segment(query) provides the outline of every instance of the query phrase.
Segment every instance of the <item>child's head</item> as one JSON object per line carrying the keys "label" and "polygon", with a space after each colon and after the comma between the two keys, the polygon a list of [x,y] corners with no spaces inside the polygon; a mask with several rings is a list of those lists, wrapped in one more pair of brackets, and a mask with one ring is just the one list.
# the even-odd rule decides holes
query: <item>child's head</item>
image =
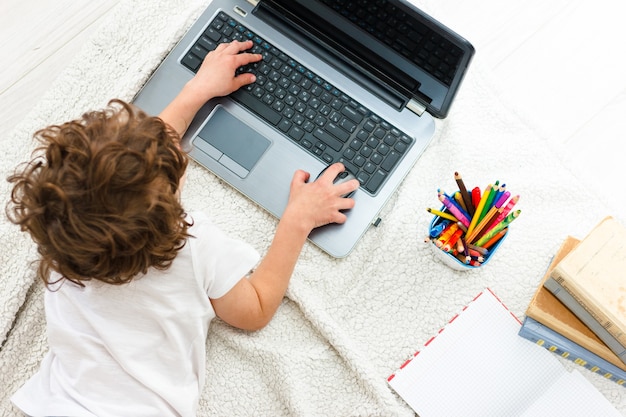
{"label": "child's head", "polygon": [[6,212],[10,220],[29,233],[38,246],[41,259],[38,273],[46,284],[50,284],[50,271],[57,271],[64,278],[79,284],[83,281],[93,279],[115,284],[127,282],[150,267],[166,269],[186,242],[189,224],[179,200],[179,183],[186,169],[187,159],[178,146],[179,136],[158,118],[148,116],[138,109],[115,99],[106,110],[85,113],[81,119],[45,128],[34,135],[43,144],[35,152],[33,159],[8,179],[14,185]]}

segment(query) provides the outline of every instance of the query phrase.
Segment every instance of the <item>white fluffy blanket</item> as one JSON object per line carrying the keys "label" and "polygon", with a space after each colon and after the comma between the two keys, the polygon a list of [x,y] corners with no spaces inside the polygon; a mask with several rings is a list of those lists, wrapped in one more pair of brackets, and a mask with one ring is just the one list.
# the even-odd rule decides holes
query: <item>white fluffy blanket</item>
{"label": "white fluffy blanket", "polygon": [[[413,415],[412,411],[387,385],[386,378],[456,312],[486,286],[492,288],[520,318],[553,254],[567,235],[582,237],[606,215],[614,215],[624,223],[624,214],[608,212],[592,190],[584,188],[560,162],[554,150],[536,134],[498,96],[477,56],[448,119],[439,122],[434,140],[383,212],[381,225],[370,230],[348,258],[334,260],[309,243],[305,247],[283,303],[271,324],[259,332],[249,333],[233,329],[218,320],[212,324],[207,344],[208,381],[202,394],[199,415],[289,415],[376,416]],[[27,159],[34,146],[31,134],[40,127],[78,117],[84,110],[102,108],[113,96],[129,100],[206,4],[208,0],[122,0],[106,22],[28,116],[11,134],[1,136],[0,191],[4,205],[10,191],[5,179],[17,164]],[[423,240],[431,219],[424,208],[437,207],[436,188],[455,190],[454,171],[459,171],[470,186],[484,186],[496,180],[506,183],[509,190],[522,196],[518,205],[522,212],[496,256],[482,269],[470,272],[455,272],[435,259]],[[0,415],[7,416],[17,414],[7,398],[34,372],[47,348],[41,286],[35,282],[33,265],[37,253],[29,239],[3,217],[0,221],[0,278]],[[278,221],[193,162],[183,197],[187,210],[205,210],[226,231],[253,244],[261,253],[267,249]],[[580,370],[622,413],[626,413],[626,389],[581,368]],[[437,9],[437,1],[419,1],[426,10]]]}

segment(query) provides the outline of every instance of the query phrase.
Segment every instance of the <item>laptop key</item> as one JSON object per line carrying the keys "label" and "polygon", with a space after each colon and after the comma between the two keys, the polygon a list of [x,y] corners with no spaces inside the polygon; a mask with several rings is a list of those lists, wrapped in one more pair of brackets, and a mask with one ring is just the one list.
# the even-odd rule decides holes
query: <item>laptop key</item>
{"label": "laptop key", "polygon": [[[333,123],[329,123],[325,126],[325,130],[332,134],[334,136],[341,140],[342,142],[346,142],[349,138],[350,134]],[[335,149],[338,151],[342,148],[338,148],[340,149]]]}
{"label": "laptop key", "polygon": [[376,192],[384,180],[386,176],[384,172],[377,170],[370,178],[365,187],[368,191],[372,192]]}
{"label": "laptop key", "polygon": [[333,149],[338,152],[342,149],[343,143],[336,139],[336,138],[320,128],[316,128],[313,132],[314,136],[325,143]]}
{"label": "laptop key", "polygon": [[230,95],[238,101],[243,104],[254,112],[258,114],[264,119],[273,125],[277,125],[280,121],[282,117],[279,113],[276,112],[265,104],[252,96],[244,90],[238,90]]}

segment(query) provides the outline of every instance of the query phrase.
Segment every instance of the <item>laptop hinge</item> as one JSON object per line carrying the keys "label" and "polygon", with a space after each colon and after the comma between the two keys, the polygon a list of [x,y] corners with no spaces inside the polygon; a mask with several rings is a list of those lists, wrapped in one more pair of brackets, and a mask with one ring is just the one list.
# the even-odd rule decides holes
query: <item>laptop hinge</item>
{"label": "laptop hinge", "polygon": [[247,2],[251,4],[251,5],[256,7],[259,1],[260,0],[246,0]]}
{"label": "laptop hinge", "polygon": [[425,106],[414,99],[410,99],[406,105],[407,108],[419,116],[420,116],[426,111],[426,107]]}

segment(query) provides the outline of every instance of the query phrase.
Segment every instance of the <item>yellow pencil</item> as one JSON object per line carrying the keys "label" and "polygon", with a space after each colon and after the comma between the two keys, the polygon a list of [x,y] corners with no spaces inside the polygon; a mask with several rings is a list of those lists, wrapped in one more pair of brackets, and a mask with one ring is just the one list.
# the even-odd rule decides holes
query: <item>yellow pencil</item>
{"label": "yellow pencil", "polygon": [[432,214],[452,221],[454,222],[458,222],[458,219],[451,214],[449,213],[434,209],[431,208],[427,208],[427,211]]}
{"label": "yellow pencil", "polygon": [[456,191],[453,196],[456,202],[467,212],[468,212],[468,210],[464,201],[462,197],[462,194],[458,191]]}
{"label": "yellow pencil", "polygon": [[475,210],[474,215],[471,220],[468,229],[468,234],[470,234],[476,226],[479,220],[480,215],[488,199],[492,189],[494,185],[489,184],[486,188]]}
{"label": "yellow pencil", "polygon": [[471,243],[476,239],[483,230],[500,212],[504,209],[493,206],[482,219],[477,225],[472,232],[471,235],[466,235],[466,240]]}

